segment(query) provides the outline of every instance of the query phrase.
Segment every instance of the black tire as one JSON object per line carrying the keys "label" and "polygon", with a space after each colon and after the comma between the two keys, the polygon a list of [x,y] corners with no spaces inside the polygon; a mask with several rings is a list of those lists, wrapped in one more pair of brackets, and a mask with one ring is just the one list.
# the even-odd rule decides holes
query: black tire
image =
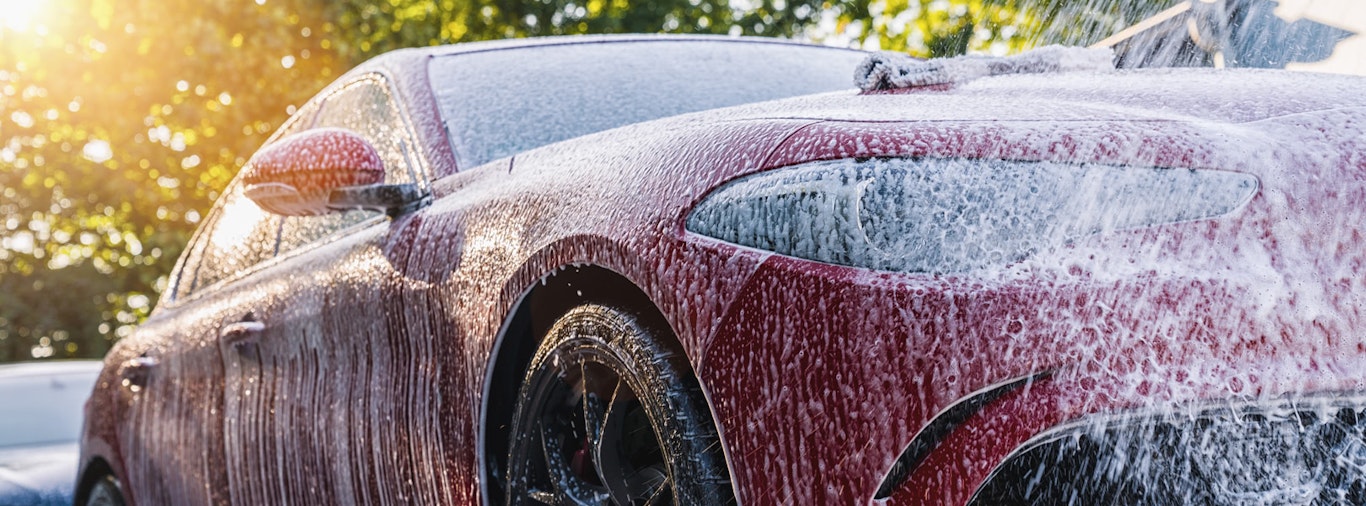
{"label": "black tire", "polygon": [[122,495],[119,483],[112,475],[104,475],[92,485],[83,506],[125,506],[125,502]]}
{"label": "black tire", "polygon": [[596,304],[571,309],[553,325],[529,366],[519,393],[510,434],[506,489],[508,504],[730,504],[735,501],[720,442],[701,390],[684,355],[669,349],[662,341],[668,331],[619,310]]}

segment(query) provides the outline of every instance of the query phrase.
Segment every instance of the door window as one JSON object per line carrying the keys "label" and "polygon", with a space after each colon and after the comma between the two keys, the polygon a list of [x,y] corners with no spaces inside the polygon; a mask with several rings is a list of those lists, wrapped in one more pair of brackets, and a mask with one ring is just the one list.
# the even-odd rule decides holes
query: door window
{"label": "door window", "polygon": [[201,260],[196,271],[195,280],[189,289],[191,293],[230,277],[274,256],[280,221],[278,217],[263,210],[243,194],[240,184],[234,184],[221,207],[206,239]]}
{"label": "door window", "polygon": [[[280,217],[266,212],[243,195],[240,183],[234,181],[211,214],[205,229],[198,234],[176,279],[175,297],[185,297],[202,288],[231,277],[279,254],[294,250],[343,230],[379,216],[378,212],[357,210],[312,217]],[[271,138],[271,142],[306,129],[329,127],[345,128],[359,134],[375,147],[384,161],[386,170],[386,184],[425,183],[410,132],[390,88],[382,76],[368,75],[347,84],[321,100],[310,101]]]}
{"label": "door window", "polygon": [[[184,298],[207,286],[232,276],[274,256],[278,249],[279,228],[283,220],[262,210],[242,194],[240,183],[234,181],[219,199],[204,225],[191,244],[175,278],[174,298]],[[286,136],[311,127],[318,112],[318,101],[309,101],[268,140],[268,144]]]}

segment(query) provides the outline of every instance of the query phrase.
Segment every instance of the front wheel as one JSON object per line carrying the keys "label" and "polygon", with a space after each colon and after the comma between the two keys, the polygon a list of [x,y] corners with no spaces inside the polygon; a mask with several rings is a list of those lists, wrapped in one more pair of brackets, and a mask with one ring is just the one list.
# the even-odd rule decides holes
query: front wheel
{"label": "front wheel", "polygon": [[726,504],[735,502],[720,442],[699,386],[684,356],[667,348],[660,339],[669,334],[618,309],[590,304],[573,309],[555,323],[532,360],[518,395],[509,444],[506,491],[509,504],[596,505]]}

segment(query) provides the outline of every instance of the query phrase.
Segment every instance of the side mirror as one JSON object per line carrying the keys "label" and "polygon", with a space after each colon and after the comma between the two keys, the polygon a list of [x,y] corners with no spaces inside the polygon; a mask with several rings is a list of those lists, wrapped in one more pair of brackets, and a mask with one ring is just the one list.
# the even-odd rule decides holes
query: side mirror
{"label": "side mirror", "polygon": [[323,128],[289,135],[259,151],[251,162],[248,171],[243,177],[245,195],[266,211],[284,216],[312,216],[356,208],[373,209],[395,214],[411,208],[425,199],[427,195],[415,184],[384,184],[385,171],[382,158],[370,143],[352,131],[335,128]]}

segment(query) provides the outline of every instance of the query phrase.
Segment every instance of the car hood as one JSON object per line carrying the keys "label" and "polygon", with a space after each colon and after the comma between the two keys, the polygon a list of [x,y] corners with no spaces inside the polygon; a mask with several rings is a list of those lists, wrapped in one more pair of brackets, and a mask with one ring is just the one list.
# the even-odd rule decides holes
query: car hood
{"label": "car hood", "polygon": [[79,445],[75,442],[34,446],[0,448],[0,504],[53,505],[71,503],[77,469]]}

